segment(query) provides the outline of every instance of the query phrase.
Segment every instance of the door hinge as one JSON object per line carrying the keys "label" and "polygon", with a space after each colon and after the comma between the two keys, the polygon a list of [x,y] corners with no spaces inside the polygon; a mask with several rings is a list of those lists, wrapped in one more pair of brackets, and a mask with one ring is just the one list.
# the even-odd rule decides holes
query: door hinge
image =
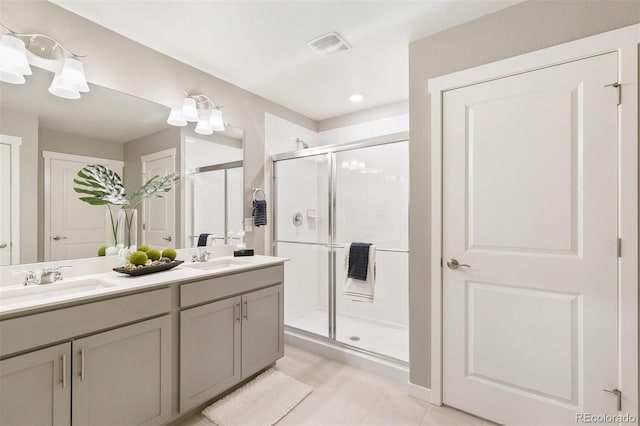
{"label": "door hinge", "polygon": [[618,238],[617,241],[617,257],[620,258],[622,257],[622,242],[621,238]]}
{"label": "door hinge", "polygon": [[605,85],[603,86],[606,87],[612,87],[616,89],[617,91],[617,105],[620,105],[621,103],[621,84],[617,82],[614,83]]}
{"label": "door hinge", "polygon": [[440,266],[442,269],[443,265],[443,260],[441,257],[440,262]]}
{"label": "door hinge", "polygon": [[143,223],[142,226],[142,230],[146,230],[146,223]]}

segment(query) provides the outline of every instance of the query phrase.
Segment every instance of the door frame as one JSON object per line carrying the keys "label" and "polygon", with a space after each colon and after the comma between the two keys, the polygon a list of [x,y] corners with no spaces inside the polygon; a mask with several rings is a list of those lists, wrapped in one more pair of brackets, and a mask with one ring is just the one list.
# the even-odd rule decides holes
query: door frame
{"label": "door frame", "polygon": [[72,161],[89,164],[98,164],[106,166],[111,166],[118,167],[124,170],[124,161],[94,157],[48,151],[43,151],[42,156],[44,160],[44,189],[43,193],[44,205],[44,226],[43,235],[44,261],[50,261],[51,257],[51,197],[51,160],[57,160]]}
{"label": "door frame", "polygon": [[11,173],[11,184],[10,188],[11,208],[10,212],[11,246],[11,264],[20,264],[20,147],[22,144],[22,137],[0,134],[0,143],[8,145],[10,149]]}
{"label": "door frame", "polygon": [[612,52],[618,53],[618,81],[621,85],[621,103],[618,107],[618,235],[622,241],[622,254],[618,263],[618,348],[619,362],[618,371],[619,387],[623,393],[623,411],[638,417],[638,188],[638,46],[640,42],[640,24],[626,27],[488,64],[475,67],[429,80],[428,85],[431,108],[431,259],[431,403],[442,406],[443,372],[443,352],[442,328],[443,324],[442,275],[442,185],[443,181],[442,146],[442,101],[444,92],[451,90]]}
{"label": "door frame", "polygon": [[[171,157],[173,165],[173,172],[176,173],[176,148],[171,148],[141,156],[141,184],[143,185],[148,180],[147,173],[147,162],[156,160],[167,157]],[[173,221],[171,235],[176,244],[178,244],[178,239],[176,233],[176,225],[178,209],[176,207],[176,202],[178,198],[174,193],[173,196],[174,200],[173,213]],[[144,225],[146,217],[146,211],[148,208],[148,199],[142,202],[142,214],[141,223]],[[146,245],[146,228],[143,226],[141,230],[141,243]],[[175,191],[178,185],[175,185],[173,189]]]}

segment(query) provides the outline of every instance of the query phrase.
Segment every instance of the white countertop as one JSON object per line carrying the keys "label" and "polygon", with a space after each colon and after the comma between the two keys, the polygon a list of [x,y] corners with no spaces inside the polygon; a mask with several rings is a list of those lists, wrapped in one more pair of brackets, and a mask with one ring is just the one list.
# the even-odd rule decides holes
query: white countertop
{"label": "white countertop", "polygon": [[[124,293],[142,289],[149,289],[179,282],[190,281],[243,272],[250,270],[281,264],[289,259],[283,258],[257,255],[245,257],[218,257],[202,264],[186,262],[170,270],[139,276],[130,276],[113,271],[74,277],[50,284],[25,286],[21,285],[4,286],[0,288],[0,316],[19,313],[26,313],[31,310],[56,307],[58,305],[90,301],[92,299],[107,296],[115,296],[119,293]],[[225,263],[225,260],[232,263],[212,269],[197,269],[197,267],[217,263]]]}

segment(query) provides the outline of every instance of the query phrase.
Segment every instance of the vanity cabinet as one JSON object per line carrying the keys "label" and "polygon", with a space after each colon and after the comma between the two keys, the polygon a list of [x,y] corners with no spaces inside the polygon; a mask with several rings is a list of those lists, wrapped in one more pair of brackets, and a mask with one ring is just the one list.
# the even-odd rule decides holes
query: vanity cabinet
{"label": "vanity cabinet", "polygon": [[157,318],[93,335],[73,341],[72,396],[72,416],[74,425],[151,425],[162,424],[171,418],[171,392],[170,385],[171,363],[170,318],[168,314]]}
{"label": "vanity cabinet", "polygon": [[0,425],[24,426],[43,425],[70,425],[71,386],[70,382],[71,344],[65,343],[10,358],[0,361]]}
{"label": "vanity cabinet", "polygon": [[240,311],[241,297],[237,296],[201,306],[185,310],[180,313],[180,406],[181,412],[206,401],[225,390],[240,382],[241,378],[240,352],[241,348],[241,320]]}
{"label": "vanity cabinet", "polygon": [[283,304],[283,284],[280,284],[184,310],[180,314],[180,361],[180,411],[182,412],[209,400],[238,383],[263,369],[283,356],[284,347]]}
{"label": "vanity cabinet", "polygon": [[249,377],[282,357],[284,353],[284,346],[283,285],[278,285],[249,293],[242,296],[242,379]]}

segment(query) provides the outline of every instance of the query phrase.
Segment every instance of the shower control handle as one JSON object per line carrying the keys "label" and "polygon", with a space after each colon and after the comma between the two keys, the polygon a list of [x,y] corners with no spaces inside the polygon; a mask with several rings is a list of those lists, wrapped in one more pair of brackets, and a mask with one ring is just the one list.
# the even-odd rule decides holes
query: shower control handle
{"label": "shower control handle", "polygon": [[455,270],[459,268],[460,267],[465,267],[470,268],[470,265],[465,264],[461,264],[455,259],[449,259],[447,262],[447,267],[452,270]]}

